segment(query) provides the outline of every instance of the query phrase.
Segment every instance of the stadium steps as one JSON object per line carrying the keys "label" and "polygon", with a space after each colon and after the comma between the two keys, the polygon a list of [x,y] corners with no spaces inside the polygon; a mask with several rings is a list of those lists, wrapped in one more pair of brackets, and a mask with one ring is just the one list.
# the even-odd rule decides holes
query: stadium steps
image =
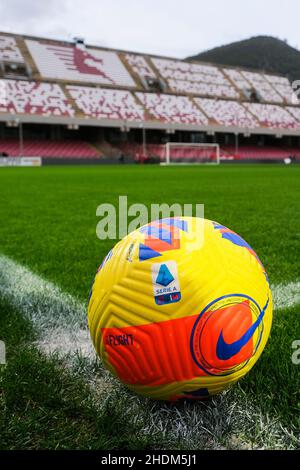
{"label": "stadium steps", "polygon": [[18,36],[15,36],[15,39],[23,57],[25,62],[29,67],[31,71],[31,76],[30,78],[41,81],[41,77],[37,67],[26,45],[25,41],[22,37]]}
{"label": "stadium steps", "polygon": [[268,83],[274,91],[275,92],[280,96],[282,97],[284,101],[283,100],[284,105],[288,105],[289,103],[288,104],[284,96],[282,96],[282,95],[276,88],[273,83],[272,83],[268,81]]}
{"label": "stadium steps", "polygon": [[75,116],[78,118],[85,118],[85,114],[80,110],[76,102],[76,101],[71,95],[67,87],[68,84],[71,84],[66,81],[63,83],[61,83],[61,86],[66,97],[72,107],[75,111]]}
{"label": "stadium steps", "polygon": [[106,140],[102,140],[102,141],[95,142],[94,141],[92,145],[95,150],[100,153],[102,158],[106,158],[117,159],[120,155],[121,149],[112,145],[108,142]]}
{"label": "stadium steps", "polygon": [[[234,89],[235,89],[239,96],[237,99],[237,101],[241,103],[244,99],[244,97],[241,90],[239,89],[238,88],[235,83],[231,78],[229,75],[225,74],[222,68],[219,68],[219,69],[223,74],[229,82]],[[250,83],[249,86],[250,88]]]}
{"label": "stadium steps", "polygon": [[173,93],[173,92],[170,88],[168,82],[162,75],[158,69],[155,65],[151,60],[149,56],[144,56],[145,59],[149,66],[152,68],[156,75],[158,79],[162,81],[165,85],[166,87],[163,93]]}
{"label": "stadium steps", "polygon": [[[124,53],[119,53],[119,57],[128,72],[131,74],[138,86],[137,87],[138,90],[144,91],[144,88],[140,78],[138,74],[137,74],[126,60],[125,55]],[[144,105],[138,98],[135,93],[132,93],[134,100],[137,104],[143,108],[145,114],[146,120],[153,120],[153,116],[148,112]]]}
{"label": "stadium steps", "polygon": [[208,115],[202,107],[198,104],[194,98],[197,98],[198,96],[191,94],[189,97],[195,107],[199,109],[204,115],[208,119],[209,125],[219,125],[219,123],[214,119],[213,119],[210,117]]}
{"label": "stadium steps", "polygon": [[128,72],[133,78],[137,85],[137,87],[135,87],[139,90],[143,90],[144,89],[143,85],[139,76],[133,69],[127,61],[125,57],[125,53],[119,53],[118,55],[122,63]]}
{"label": "stadium steps", "polygon": [[144,104],[139,98],[136,93],[133,93],[134,99],[137,104],[142,107],[144,111],[145,119],[144,121],[154,121],[156,120],[154,116],[150,113]]}

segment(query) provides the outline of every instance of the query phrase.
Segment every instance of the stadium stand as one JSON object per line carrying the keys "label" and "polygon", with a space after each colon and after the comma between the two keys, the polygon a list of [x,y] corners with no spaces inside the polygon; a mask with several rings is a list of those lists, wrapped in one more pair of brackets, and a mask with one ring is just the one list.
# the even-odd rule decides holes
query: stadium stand
{"label": "stadium stand", "polygon": [[[71,159],[82,158],[95,159],[101,156],[100,152],[87,143],[82,141],[62,141],[34,140],[24,140],[23,145],[23,156],[36,156],[52,158],[60,158],[62,159],[67,158]],[[20,153],[20,146],[17,139],[0,139],[0,153],[5,152],[11,157],[18,157]]]}
{"label": "stadium stand", "polygon": [[242,73],[255,90],[258,95],[266,102],[275,103],[283,103],[283,99],[275,90],[269,82],[265,79],[264,75],[256,72],[243,71]]}
{"label": "stadium stand", "polygon": [[135,87],[136,85],[133,79],[121,61],[116,52],[103,50],[80,48],[73,45],[69,46],[42,42],[34,40],[26,40],[27,46],[37,66],[42,77],[70,81],[88,82],[114,86]]}
{"label": "stadium stand", "polygon": [[[144,154],[144,145],[137,143],[131,143],[126,142],[118,144],[120,149],[125,155],[129,155],[131,158],[138,159]],[[150,158],[153,157],[157,158],[162,161],[165,157],[166,150],[165,145],[159,144],[146,144],[146,153]]]}
{"label": "stadium stand", "polygon": [[74,111],[61,88],[58,84],[40,83],[32,81],[12,80],[0,80],[0,87],[1,91],[0,96],[0,112],[16,114],[37,114],[45,116],[66,116],[70,117],[74,116]]}
{"label": "stadium stand", "polygon": [[289,106],[285,108],[287,109],[286,110],[294,116],[299,123],[300,123],[300,108],[298,107],[293,107]]}
{"label": "stadium stand", "polygon": [[238,93],[221,71],[215,66],[204,65],[168,59],[156,58],[152,57],[152,62],[159,72],[162,77],[166,80],[171,90],[175,92],[195,94],[200,94],[206,96],[233,98],[238,98]]}
{"label": "stadium stand", "polygon": [[7,62],[23,63],[24,61],[21,52],[18,47],[15,38],[10,36],[4,36],[0,35],[0,61]]}
{"label": "stadium stand", "polygon": [[[126,155],[130,157],[135,159],[135,161],[142,163],[146,163],[147,161],[166,162],[166,146],[161,144],[146,144],[146,155],[144,155],[144,146],[141,144],[124,143],[120,145],[121,151]],[[181,162],[186,161],[187,163],[191,163],[197,159],[197,153],[196,149],[189,146],[185,147],[177,148],[176,147],[172,149],[172,162],[174,163],[177,161]],[[212,161],[215,156],[214,151],[208,150],[206,155],[207,161]]]}
{"label": "stadium stand", "polygon": [[[73,42],[58,41],[4,33],[0,33],[0,145],[4,143],[8,153],[18,156],[21,148],[16,139],[24,140],[24,153],[29,156],[73,158],[97,158],[101,153],[117,162],[124,147],[131,146],[130,155],[143,154],[146,146],[148,154],[161,160],[165,142],[206,143],[218,142],[223,149],[223,159],[239,159],[268,160],[272,153],[278,162],[288,154],[298,158],[297,148],[300,136],[300,105],[287,78],[268,73],[214,65],[87,46],[82,38],[75,38]],[[99,151],[88,145],[86,141],[95,143]],[[229,145],[236,143],[233,153]]]}
{"label": "stadium stand", "polygon": [[226,76],[229,77],[232,82],[236,87],[237,89],[243,93],[244,97],[245,97],[249,98],[250,94],[250,90],[251,88],[250,84],[241,73],[238,69],[234,69],[224,68],[223,71]]}
{"label": "stadium stand", "polygon": [[225,126],[235,126],[243,128],[254,128],[259,126],[258,120],[237,101],[221,100],[216,99],[194,98],[195,101],[205,113],[209,118],[215,120],[219,124]]}
{"label": "stadium stand", "polygon": [[294,148],[284,148],[284,149],[271,146],[262,147],[254,146],[243,146],[238,149],[237,154],[235,148],[232,146],[223,146],[221,149],[221,158],[225,159],[229,157],[243,161],[252,160],[262,161],[263,160],[276,160],[281,161],[287,158],[295,158],[300,161],[300,149]]}
{"label": "stadium stand", "polygon": [[197,124],[208,124],[208,119],[192,102],[188,97],[164,94],[144,93],[137,92],[136,95],[138,98],[146,108],[149,113],[159,120],[172,123]]}
{"label": "stadium stand", "polygon": [[68,91],[78,107],[86,117],[90,117],[111,119],[134,120],[144,120],[144,113],[143,109],[135,100],[131,92],[126,90],[115,90],[76,86],[66,86]]}
{"label": "stadium stand", "polygon": [[274,87],[278,94],[280,94],[288,104],[298,104],[294,94],[294,92],[291,86],[289,81],[286,77],[276,76],[264,74],[264,76],[268,82],[272,84],[273,88]]}
{"label": "stadium stand", "polygon": [[[222,160],[240,160],[242,161],[255,160],[259,161],[264,160],[276,160],[281,161],[286,158],[294,158],[300,161],[300,149],[287,147],[283,149],[272,146],[261,147],[255,146],[243,146],[237,149],[237,153],[234,146],[225,145],[220,148],[220,155]],[[158,158],[161,161],[165,161],[165,156],[166,150],[165,145],[151,144],[146,144],[146,153],[149,158],[154,157]],[[120,145],[121,151],[135,158],[139,158],[139,156],[143,155],[143,145],[134,143],[124,143]],[[173,161],[176,161],[176,152],[180,160],[186,156],[188,162],[191,155],[189,148],[182,148],[180,149],[174,149],[172,157]]]}
{"label": "stadium stand", "polygon": [[287,78],[279,76],[242,71],[241,70],[225,68],[223,71],[231,80],[239,90],[243,93],[246,98],[250,98],[251,92],[252,89],[256,91],[265,102],[283,103],[283,101],[290,104],[296,104],[293,100],[293,90]]}
{"label": "stadium stand", "polygon": [[146,60],[144,56],[133,54],[125,54],[125,57],[128,63],[131,67],[134,72],[142,79],[145,77],[155,78],[156,79],[157,77],[155,73]]}
{"label": "stadium stand", "polygon": [[256,103],[243,103],[252,114],[255,115],[262,125],[273,128],[286,129],[300,128],[299,122],[284,108],[280,106],[276,105]]}

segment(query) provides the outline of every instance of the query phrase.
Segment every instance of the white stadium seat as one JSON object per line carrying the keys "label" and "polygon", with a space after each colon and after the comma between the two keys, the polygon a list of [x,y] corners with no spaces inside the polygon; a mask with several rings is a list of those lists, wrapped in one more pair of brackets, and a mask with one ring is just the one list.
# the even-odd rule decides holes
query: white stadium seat
{"label": "white stadium seat", "polygon": [[[251,72],[243,70],[224,68],[223,71],[230,79],[240,91],[249,93],[249,91],[254,89],[263,101],[274,103],[283,103],[286,93],[286,87],[291,88],[287,79],[280,80],[283,77],[277,77],[269,75],[265,75],[257,72]],[[279,78],[279,85],[275,80]],[[285,93],[283,94],[279,91],[281,90]]]}
{"label": "white stadium seat", "polygon": [[300,126],[295,117],[290,114],[286,109],[280,106],[276,105],[256,103],[243,103],[251,113],[255,115],[262,125],[273,128],[291,129],[295,128],[299,128]]}
{"label": "white stadium seat", "polygon": [[238,93],[221,71],[216,67],[214,66],[198,64],[181,61],[153,57],[151,60],[161,75],[167,82],[171,90],[176,92],[196,94],[219,97],[236,98],[238,97]]}
{"label": "white stadium seat", "polygon": [[41,83],[18,80],[0,80],[0,112],[3,112],[17,114],[37,114],[45,116],[65,116],[72,117],[75,113],[61,88],[58,84]]}
{"label": "white stadium seat", "polygon": [[149,77],[152,78],[157,78],[157,77],[153,70],[149,65],[146,60],[142,55],[132,54],[127,53],[125,57],[128,63],[136,74],[141,78]]}
{"label": "white stadium seat", "polygon": [[135,87],[135,82],[121,61],[117,53],[112,51],[93,49],[83,49],[73,46],[66,46],[50,44],[33,40],[26,40],[27,46],[37,66],[42,77],[71,81],[88,82],[114,86]]}
{"label": "white stadium seat", "polygon": [[199,98],[195,98],[195,101],[206,114],[210,119],[214,119],[218,124],[225,126],[230,126],[250,128],[254,128],[259,126],[258,122],[248,110],[244,108],[241,104],[235,101]]}
{"label": "white stadium seat", "polygon": [[156,119],[173,123],[196,124],[208,124],[208,119],[193,103],[188,97],[163,94],[147,93],[143,93],[137,92],[136,95],[146,108],[149,113],[153,115]]}
{"label": "white stadium seat", "polygon": [[250,83],[248,82],[238,69],[234,69],[224,68],[223,71],[230,79],[239,90],[242,91],[249,90],[251,87]]}
{"label": "white stadium seat", "polygon": [[74,86],[67,86],[67,90],[75,101],[78,107],[86,117],[129,120],[142,120],[145,118],[143,108],[136,102],[134,97],[130,91],[124,90],[103,89],[90,87]]}
{"label": "white stadium seat", "polygon": [[1,34],[0,39],[0,61],[9,62],[21,63],[25,62],[20,51],[17,45],[15,38],[8,36],[2,36]]}
{"label": "white stadium seat", "polygon": [[290,106],[286,108],[296,119],[299,123],[300,121],[300,108],[298,107],[294,107]]}
{"label": "white stadium seat", "polygon": [[265,78],[263,74],[259,73],[246,71],[242,71],[242,73],[256,91],[264,101],[268,102],[277,103],[283,103],[284,101],[282,97],[277,93],[275,89]]}
{"label": "white stadium seat", "polygon": [[272,85],[278,93],[279,94],[283,97],[288,104],[295,104],[298,102],[295,98],[294,92],[291,85],[289,81],[286,77],[277,76],[273,75],[269,75],[265,74],[264,76],[268,82],[272,84]]}

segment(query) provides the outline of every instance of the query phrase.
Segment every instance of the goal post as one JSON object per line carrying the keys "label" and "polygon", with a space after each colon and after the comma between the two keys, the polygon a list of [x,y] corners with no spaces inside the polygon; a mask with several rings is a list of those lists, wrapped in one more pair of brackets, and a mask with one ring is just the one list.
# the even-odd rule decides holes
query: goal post
{"label": "goal post", "polygon": [[215,143],[204,144],[202,143],[179,143],[169,142],[165,144],[164,158],[161,162],[162,165],[185,164],[220,164],[220,148],[219,144]]}

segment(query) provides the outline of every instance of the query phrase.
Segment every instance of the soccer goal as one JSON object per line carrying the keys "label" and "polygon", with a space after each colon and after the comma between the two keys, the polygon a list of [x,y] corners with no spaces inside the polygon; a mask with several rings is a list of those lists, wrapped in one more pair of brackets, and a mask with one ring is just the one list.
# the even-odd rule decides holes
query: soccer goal
{"label": "soccer goal", "polygon": [[219,144],[214,143],[210,144],[196,143],[178,143],[168,142],[165,147],[164,157],[161,162],[162,165],[185,164],[220,164],[220,148]]}

